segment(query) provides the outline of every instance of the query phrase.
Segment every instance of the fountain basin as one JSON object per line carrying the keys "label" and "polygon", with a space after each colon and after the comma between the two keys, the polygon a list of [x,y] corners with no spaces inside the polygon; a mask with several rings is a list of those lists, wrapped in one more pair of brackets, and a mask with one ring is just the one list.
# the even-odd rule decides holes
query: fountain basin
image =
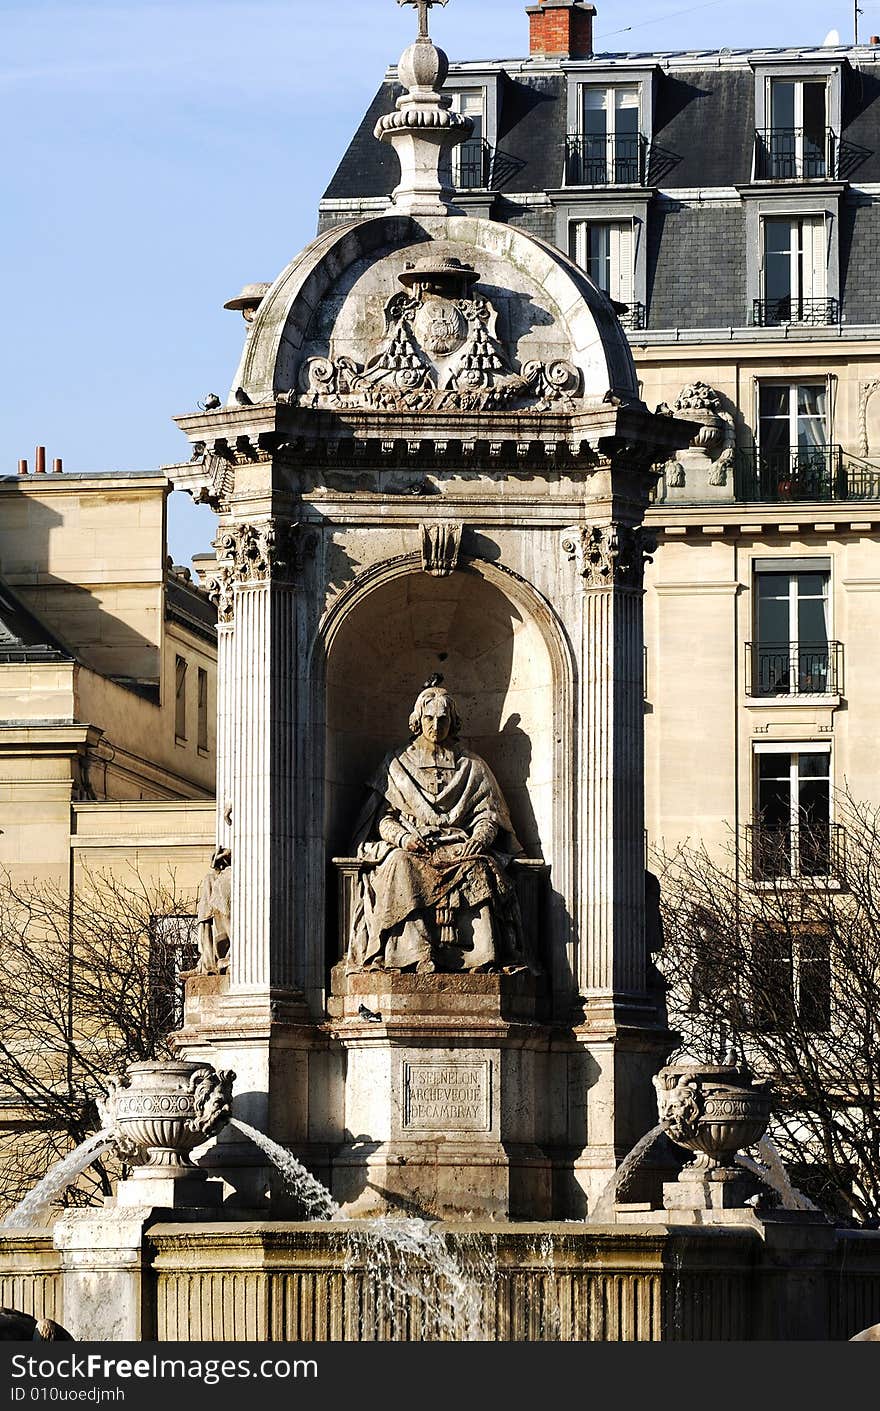
{"label": "fountain basin", "polygon": [[697,1154],[692,1166],[706,1173],[732,1169],[738,1151],[757,1142],[765,1133],[769,1122],[771,1098],[767,1085],[755,1082],[748,1068],[733,1065],[672,1064],[663,1068],[655,1079],[659,1114],[668,1136],[678,1145]]}
{"label": "fountain basin", "polygon": [[102,1108],[103,1125],[110,1130],[123,1158],[137,1163],[137,1178],[152,1177],[163,1178],[193,1174],[197,1169],[190,1160],[191,1151],[219,1132],[230,1119],[234,1073],[216,1070],[208,1064],[183,1061],[150,1061],[132,1064],[121,1081],[111,1083],[109,1094]]}

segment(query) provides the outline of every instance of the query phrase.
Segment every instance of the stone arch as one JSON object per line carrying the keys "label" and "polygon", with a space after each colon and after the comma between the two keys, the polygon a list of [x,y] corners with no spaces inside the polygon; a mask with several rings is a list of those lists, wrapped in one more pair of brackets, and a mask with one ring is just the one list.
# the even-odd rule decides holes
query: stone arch
{"label": "stone arch", "polygon": [[371,310],[370,327],[381,329],[381,311],[408,259],[424,251],[427,245],[479,259],[487,286],[514,308],[532,307],[529,330],[512,338],[520,360],[550,355],[569,359],[581,372],[584,398],[601,401],[610,387],[622,396],[638,399],[638,383],[629,345],[609,301],[578,266],[554,246],[519,228],[467,215],[417,219],[390,212],[326,230],[280,274],[263,299],[249,331],[229,399],[241,388],[256,404],[290,396],[296,389],[300,366],[309,354],[324,354],[340,330],[348,329],[337,352],[350,352],[349,341],[363,325],[364,310]]}
{"label": "stone arch", "polygon": [[549,606],[521,579],[482,560],[465,559],[457,571],[439,579],[421,572],[418,554],[392,560],[361,576],[328,612],[323,625],[327,801],[325,806],[328,840],[335,849],[345,847],[345,818],[353,816],[365,782],[387,750],[407,738],[407,719],[416,694],[430,674],[441,672],[459,701],[465,724],[462,739],[490,762],[505,792],[524,846],[531,856],[546,850],[553,835],[556,721],[561,702],[570,695],[570,676],[562,637]]}
{"label": "stone arch", "polygon": [[531,585],[511,571],[481,559],[464,557],[454,573],[438,578],[422,573],[419,554],[408,554],[367,568],[332,604],[321,623],[309,676],[323,708],[323,759],[325,847],[331,855],[348,854],[353,824],[364,797],[364,786],[386,752],[407,739],[407,720],[415,696],[429,675],[441,671],[463,714],[463,742],[486,759],[498,778],[526,853],[550,862],[554,888],[568,895],[575,768],[573,728],[574,664],[569,642],[551,606]]}

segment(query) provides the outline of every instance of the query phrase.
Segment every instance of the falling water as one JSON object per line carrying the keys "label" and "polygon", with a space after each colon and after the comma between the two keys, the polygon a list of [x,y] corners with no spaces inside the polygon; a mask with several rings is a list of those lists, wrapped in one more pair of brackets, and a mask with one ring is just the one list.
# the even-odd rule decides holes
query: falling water
{"label": "falling water", "polygon": [[475,1274],[468,1274],[448,1248],[442,1235],[430,1222],[417,1218],[381,1217],[368,1222],[355,1234],[354,1247],[374,1277],[377,1296],[377,1323],[387,1322],[390,1328],[412,1317],[412,1301],[416,1299],[423,1309],[421,1340],[474,1341],[482,1337],[483,1289],[489,1277],[494,1284],[495,1264],[484,1255]]}
{"label": "falling water", "polygon": [[625,1188],[634,1171],[644,1158],[650,1148],[666,1128],[667,1122],[661,1121],[640,1138],[612,1175],[590,1216],[591,1220],[610,1220],[614,1218],[615,1204]]}
{"label": "falling water", "polygon": [[783,1208],[788,1210],[817,1211],[818,1207],[792,1184],[775,1143],[770,1139],[765,1137],[755,1144],[755,1148],[759,1153],[765,1164],[760,1163],[741,1153],[737,1155],[735,1161],[760,1179],[780,1196]]}
{"label": "falling water", "polygon": [[[384,1316],[393,1327],[398,1316],[407,1318],[407,1305],[415,1298],[423,1307],[426,1339],[474,1341],[481,1337],[482,1289],[490,1270],[485,1258],[476,1276],[468,1275],[447,1247],[441,1233],[427,1220],[412,1218],[380,1217],[360,1225],[352,1231],[352,1244],[375,1281],[377,1311],[380,1323]],[[348,1220],[328,1190],[291,1153],[256,1128],[236,1117],[230,1123],[253,1141],[279,1170],[286,1185],[300,1200],[309,1216],[319,1221]]]}
{"label": "falling water", "polygon": [[101,1130],[88,1138],[52,1166],[42,1178],[12,1211],[4,1219],[0,1228],[15,1228],[39,1223],[54,1199],[76,1180],[97,1157],[101,1155],[112,1145],[113,1137],[109,1131]]}
{"label": "falling water", "polygon": [[330,1193],[307,1169],[301,1162],[288,1151],[256,1128],[238,1118],[231,1118],[231,1124],[253,1141],[279,1170],[287,1186],[300,1199],[307,1215],[311,1218],[326,1220],[343,1218],[337,1204]]}

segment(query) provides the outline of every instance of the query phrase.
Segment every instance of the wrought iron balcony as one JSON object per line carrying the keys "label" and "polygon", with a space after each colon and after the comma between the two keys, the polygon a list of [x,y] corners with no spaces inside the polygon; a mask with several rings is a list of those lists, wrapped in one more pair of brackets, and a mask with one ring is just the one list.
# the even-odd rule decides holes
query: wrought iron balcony
{"label": "wrought iron balcony", "polygon": [[645,328],[645,307],[643,303],[635,301],[625,304],[612,300],[613,307],[623,328],[632,331],[637,331]]}
{"label": "wrought iron balcony", "polygon": [[753,697],[764,697],[808,695],[838,695],[842,682],[842,644],[834,640],[820,645],[746,643],[746,693]]}
{"label": "wrought iron balcony", "polygon": [[567,138],[565,180],[567,185],[585,186],[644,185],[646,180],[648,143],[642,134],[625,137],[569,134]]}
{"label": "wrought iron balcony", "polygon": [[801,128],[771,128],[755,131],[755,176],[757,180],[799,181],[837,178],[838,153],[836,137],[831,128],[820,132],[811,132]]}
{"label": "wrought iron balcony", "polygon": [[734,468],[735,499],[742,501],[786,502],[791,501],[873,501],[880,500],[880,467],[848,452],[844,453],[838,444],[822,447],[784,447],[763,453],[755,447],[737,449]]}
{"label": "wrought iron balcony", "polygon": [[829,445],[822,447],[781,447],[765,453],[754,447],[737,451],[735,466],[735,497],[739,500],[752,500],[773,502],[814,500],[827,501],[847,498],[847,476],[840,445]]}
{"label": "wrought iron balcony", "polygon": [[805,880],[810,878],[843,881],[845,873],[845,831],[844,826],[828,822],[808,827],[774,827],[759,823],[746,826],[746,865],[748,874],[754,882],[769,882],[789,878]]}
{"label": "wrought iron balcony", "polygon": [[491,189],[495,151],[486,140],[480,139],[473,139],[462,143],[455,150],[454,156],[455,166],[455,176],[454,184],[457,190],[483,189]]}
{"label": "wrought iron balcony", "polygon": [[835,298],[824,297],[820,298],[787,296],[769,300],[757,299],[753,300],[752,323],[754,327],[776,327],[788,324],[808,326],[824,326],[837,323],[839,319],[839,301]]}

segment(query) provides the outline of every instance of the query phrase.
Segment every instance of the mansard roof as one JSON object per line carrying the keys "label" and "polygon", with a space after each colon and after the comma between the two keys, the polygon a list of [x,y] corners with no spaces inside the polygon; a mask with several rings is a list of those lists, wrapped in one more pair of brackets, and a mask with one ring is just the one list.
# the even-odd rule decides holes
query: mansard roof
{"label": "mansard roof", "polygon": [[[446,87],[482,74],[497,84],[497,120],[493,188],[503,197],[562,188],[567,126],[566,84],[604,77],[618,83],[630,72],[654,73],[653,127],[647,184],[668,191],[738,186],[750,180],[755,137],[755,73],[774,66],[839,67],[842,75],[842,174],[859,184],[880,181],[880,46],[866,45],[676,51],[647,51],[595,54],[591,59],[564,61],[536,58],[474,60],[451,65]],[[394,68],[388,71],[324,194],[325,201],[354,201],[388,196],[398,178],[394,155],[372,139],[376,119],[392,111],[401,91]]]}

